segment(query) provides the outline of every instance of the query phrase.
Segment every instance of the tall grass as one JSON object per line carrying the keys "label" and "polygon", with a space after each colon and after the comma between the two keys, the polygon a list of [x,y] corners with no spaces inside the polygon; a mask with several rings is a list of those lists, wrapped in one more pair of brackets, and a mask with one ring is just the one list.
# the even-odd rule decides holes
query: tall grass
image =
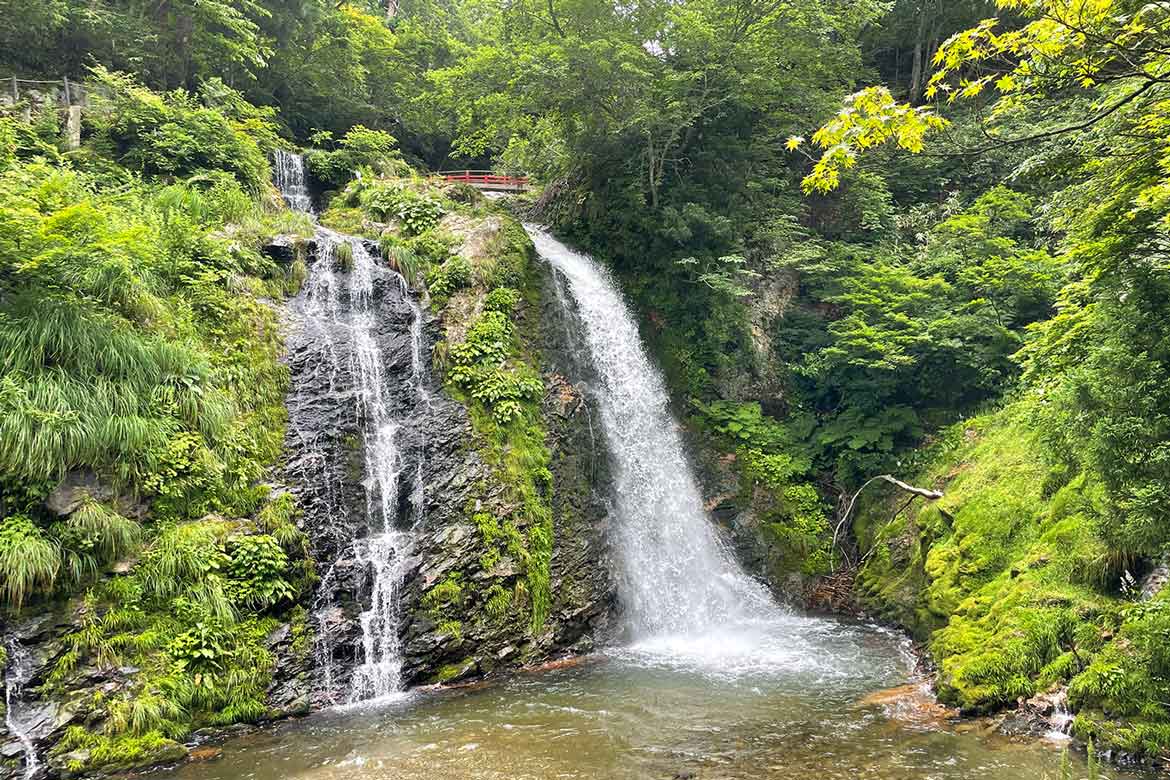
{"label": "tall grass", "polygon": [[383,240],[381,244],[382,253],[390,267],[402,275],[410,286],[417,289],[423,280],[428,266],[427,260],[405,245],[393,241]]}
{"label": "tall grass", "polygon": [[61,568],[60,547],[50,539],[26,516],[16,515],[5,518],[0,525],[0,593],[7,602],[19,608],[30,594],[51,588]]}

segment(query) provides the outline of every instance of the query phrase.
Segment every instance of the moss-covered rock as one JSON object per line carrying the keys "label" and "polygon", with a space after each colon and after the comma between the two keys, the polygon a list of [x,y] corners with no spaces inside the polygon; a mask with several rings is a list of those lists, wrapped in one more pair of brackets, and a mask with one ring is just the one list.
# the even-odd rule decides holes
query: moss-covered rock
{"label": "moss-covered rock", "polygon": [[1116,559],[1097,532],[1102,503],[1101,488],[1085,475],[1053,475],[1022,402],[1001,411],[969,420],[945,432],[932,446],[914,483],[942,489],[945,498],[905,508],[905,496],[892,494],[865,501],[854,527],[869,555],[856,580],[859,597],[866,607],[908,628],[924,642],[937,663],[939,697],[967,712],[992,712],[1055,686],[1068,686],[1070,704],[1078,713],[1076,734],[1130,751],[1154,755],[1170,746],[1170,718],[1163,704],[1170,676],[1163,637],[1169,636],[1165,596],[1139,604],[1126,567],[1138,564]]}

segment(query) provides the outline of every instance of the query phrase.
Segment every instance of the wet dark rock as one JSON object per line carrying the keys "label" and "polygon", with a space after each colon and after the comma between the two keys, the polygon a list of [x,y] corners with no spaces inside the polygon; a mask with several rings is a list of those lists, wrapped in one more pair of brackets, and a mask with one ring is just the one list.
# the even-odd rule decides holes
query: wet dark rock
{"label": "wet dark rock", "polygon": [[1146,601],[1155,597],[1170,581],[1170,556],[1164,555],[1154,563],[1153,567],[1141,580],[1138,588],[1141,600]]}
{"label": "wet dark rock", "polygon": [[272,237],[262,249],[264,254],[282,266],[290,266],[301,254],[301,259],[305,259],[310,254],[315,251],[316,245],[315,239],[306,239],[291,235],[280,235]]}
{"label": "wet dark rock", "polygon": [[148,507],[142,502],[118,493],[110,482],[88,469],[68,471],[62,480],[45,499],[45,506],[48,511],[60,517],[68,516],[78,509],[84,502],[90,499],[105,503],[112,503],[119,512],[128,517],[139,519],[144,518]]}
{"label": "wet dark rock", "polygon": [[86,500],[93,499],[100,501],[110,501],[115,495],[113,488],[104,482],[93,472],[89,470],[70,471],[62,481],[46,498],[45,505],[49,511],[59,516],[67,516],[80,507]]}
{"label": "wet dark rock", "polygon": [[[605,537],[608,514],[604,486],[608,484],[605,452],[595,411],[582,391],[589,381],[575,357],[571,339],[575,326],[561,321],[563,315],[548,273],[539,331],[548,394],[544,406],[552,456],[554,535],[549,619],[539,637],[530,637],[526,616],[489,616],[486,603],[493,585],[511,590],[522,578],[521,566],[507,554],[480,564],[489,549],[471,516],[480,511],[507,514],[504,490],[480,455],[466,408],[446,395],[433,378],[427,381],[427,408],[411,408],[411,308],[400,286],[382,283],[375,289],[378,310],[375,336],[382,352],[388,395],[404,404],[395,414],[406,421],[398,435],[412,463],[421,462],[424,503],[415,508],[408,495],[399,499],[410,515],[395,520],[415,526],[417,535],[401,590],[403,677],[408,684],[464,678],[507,666],[553,657],[595,644],[594,636],[609,631],[614,602]],[[369,571],[352,556],[353,541],[369,534],[364,489],[363,421],[359,417],[349,362],[342,359],[336,369],[321,364],[317,340],[331,338],[343,345],[349,333],[325,333],[307,328],[303,296],[289,306],[288,364],[292,375],[284,482],[297,496],[321,579],[312,606],[316,642],[311,700],[315,706],[346,699],[353,666],[362,657],[359,617],[371,590]],[[425,597],[432,588],[457,573],[464,584],[457,631],[434,614]],[[424,330],[426,354],[440,338],[441,322],[429,314]],[[278,696],[283,701],[301,701],[289,693]]]}
{"label": "wet dark rock", "polygon": [[1067,689],[1062,687],[1026,698],[1019,699],[1017,708],[1006,712],[996,720],[997,729],[1005,734],[1016,736],[1027,736],[1064,735],[1070,730],[1072,719],[1068,706]]}

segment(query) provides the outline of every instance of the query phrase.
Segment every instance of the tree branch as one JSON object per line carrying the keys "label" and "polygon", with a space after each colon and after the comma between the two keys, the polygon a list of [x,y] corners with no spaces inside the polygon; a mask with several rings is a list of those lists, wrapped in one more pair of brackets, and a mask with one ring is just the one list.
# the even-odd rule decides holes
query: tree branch
{"label": "tree branch", "polygon": [[1090,128],[1132,102],[1155,86],[1166,81],[1166,79],[1154,79],[1147,82],[1110,106],[1084,121],[1050,130],[1009,139],[997,139],[984,132],[987,137],[993,139],[993,143],[979,148],[947,153],[937,153],[942,157],[957,157],[978,156],[995,150],[1048,139],[1069,133],[1085,130]]}
{"label": "tree branch", "polygon": [[885,474],[874,477],[865,482],[853,496],[848,506],[835,527],[830,548],[831,570],[835,572],[835,560],[832,555],[836,549],[839,536],[850,516],[860,494],[871,484],[877,481],[885,481],[906,492],[931,500],[939,500],[945,495],[941,492],[913,486],[890,475]]}

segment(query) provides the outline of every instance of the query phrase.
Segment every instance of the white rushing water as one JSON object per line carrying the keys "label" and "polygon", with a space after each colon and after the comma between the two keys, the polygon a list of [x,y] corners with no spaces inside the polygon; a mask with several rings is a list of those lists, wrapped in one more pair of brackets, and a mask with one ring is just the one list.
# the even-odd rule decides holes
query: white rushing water
{"label": "white rushing water", "polygon": [[[568,280],[570,292],[584,328],[591,359],[602,385],[596,389],[615,473],[617,512],[614,547],[621,562],[619,595],[636,637],[670,645],[674,640],[701,653],[726,645],[729,631],[783,616],[764,586],[744,572],[721,541],[702,508],[701,494],[684,453],[680,431],[669,411],[664,381],[643,349],[636,321],[611,276],[593,259],[573,251],[539,228],[527,226],[540,255]],[[711,648],[702,648],[703,636],[711,641]]]}
{"label": "white rushing water", "polygon": [[[411,493],[420,504],[422,486],[416,477],[421,464],[409,464],[399,440],[406,422],[392,415],[384,368],[386,360],[375,336],[378,313],[373,303],[374,278],[379,269],[361,241],[351,240],[353,267],[349,274],[352,329],[351,376],[355,377],[360,416],[363,420],[366,508],[371,527],[370,535],[355,542],[354,556],[371,574],[370,607],[361,614],[363,660],[354,670],[349,702],[385,698],[402,690],[400,626],[400,592],[405,576],[404,564],[412,549],[418,512],[411,527],[402,531],[395,526],[400,514],[401,483],[404,478],[416,480]],[[421,376],[421,354],[412,349],[412,376]],[[421,312],[415,307],[413,321],[421,320]],[[400,282],[405,297],[410,300],[404,285]],[[415,393],[422,384],[416,382]]]}
{"label": "white rushing water", "polygon": [[19,642],[14,638],[6,644],[8,659],[8,665],[5,671],[5,725],[8,731],[20,744],[23,754],[24,768],[22,777],[27,780],[37,776],[40,764],[34,742],[25,724],[20,717],[20,698],[31,671],[28,653]]}
{"label": "white rushing water", "polygon": [[278,149],[274,152],[273,163],[273,176],[274,182],[291,208],[297,211],[312,213],[312,202],[310,192],[307,185],[307,179],[303,159],[301,155]]}
{"label": "white rushing water", "polygon": [[[328,367],[332,392],[353,392],[362,440],[368,535],[353,541],[351,555],[369,573],[369,607],[361,613],[361,658],[354,668],[348,703],[389,698],[403,689],[400,631],[400,594],[416,532],[423,520],[423,462],[419,452],[410,457],[401,441],[409,426],[416,424],[416,409],[429,409],[422,344],[422,312],[401,275],[380,264],[362,240],[317,227],[317,261],[312,265],[305,289],[305,325],[315,336],[314,347],[319,353],[318,365]],[[379,282],[396,288],[411,308],[411,399],[391,399],[385,368],[387,361],[377,336],[381,316],[375,289]],[[278,152],[276,180],[292,209],[312,213],[301,156]],[[332,689],[332,647],[326,646],[321,654],[327,689]],[[346,269],[339,268],[339,248],[346,247],[353,260]],[[339,378],[347,378],[352,387],[338,387]],[[412,506],[400,506],[405,491]],[[404,515],[410,518],[405,528],[398,527]],[[327,585],[333,572],[329,570],[323,579]]]}

